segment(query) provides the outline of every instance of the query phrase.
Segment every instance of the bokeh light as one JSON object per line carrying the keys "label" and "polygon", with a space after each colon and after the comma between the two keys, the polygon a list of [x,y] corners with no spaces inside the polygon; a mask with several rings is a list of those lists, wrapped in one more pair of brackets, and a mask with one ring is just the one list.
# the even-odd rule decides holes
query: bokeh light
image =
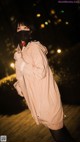
{"label": "bokeh light", "polygon": [[45,25],[48,25],[48,23],[49,22],[45,21]]}
{"label": "bokeh light", "polygon": [[50,12],[52,15],[55,14],[55,10],[53,9],[52,8]]}
{"label": "bokeh light", "polygon": [[41,29],[45,27],[45,24],[42,23],[40,26]]}
{"label": "bokeh light", "polygon": [[62,22],[62,20],[60,19],[58,19],[58,23]]}
{"label": "bokeh light", "polygon": [[61,49],[57,49],[57,53],[61,54],[60,53],[62,52]]}
{"label": "bokeh light", "polygon": [[10,67],[14,69],[15,66],[13,62],[11,64],[10,62]]}
{"label": "bokeh light", "polygon": [[39,17],[37,18],[41,17],[41,14],[39,13],[37,13],[36,16],[37,17]]}
{"label": "bokeh light", "polygon": [[69,23],[70,22],[66,21],[65,24],[68,25]]}

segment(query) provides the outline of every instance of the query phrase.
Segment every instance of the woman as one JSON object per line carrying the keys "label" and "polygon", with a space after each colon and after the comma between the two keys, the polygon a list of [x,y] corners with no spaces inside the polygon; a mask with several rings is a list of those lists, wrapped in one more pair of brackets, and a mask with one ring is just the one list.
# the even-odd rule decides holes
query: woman
{"label": "woman", "polygon": [[42,124],[47,127],[48,127],[50,131],[56,142],[74,142],[74,141],[67,130],[63,123],[63,110],[60,95],[58,87],[54,79],[53,74],[49,66],[48,61],[46,55],[48,52],[46,47],[42,45],[39,41],[30,41],[31,34],[31,30],[29,26],[28,26],[22,22],[20,23],[18,23],[17,32],[18,46],[14,55],[16,72],[16,76],[17,82],[15,82],[14,86],[17,90],[19,95],[24,97],[34,119],[37,125]]}

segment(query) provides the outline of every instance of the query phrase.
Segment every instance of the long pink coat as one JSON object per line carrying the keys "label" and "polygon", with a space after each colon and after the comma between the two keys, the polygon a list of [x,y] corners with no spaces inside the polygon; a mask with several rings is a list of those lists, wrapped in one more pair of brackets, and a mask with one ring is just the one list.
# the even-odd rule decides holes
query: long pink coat
{"label": "long pink coat", "polygon": [[47,49],[38,41],[31,41],[33,42],[29,42],[26,47],[23,47],[22,51],[18,46],[17,50],[14,55],[16,71],[16,77],[17,81],[14,85],[14,86],[17,90],[19,95],[24,97],[29,108],[31,112],[32,116],[37,124],[39,125],[40,123],[51,129],[55,130],[59,129],[63,127],[63,110],[59,91],[56,83],[53,77],[53,74],[49,66],[48,61],[46,56],[47,52]]}

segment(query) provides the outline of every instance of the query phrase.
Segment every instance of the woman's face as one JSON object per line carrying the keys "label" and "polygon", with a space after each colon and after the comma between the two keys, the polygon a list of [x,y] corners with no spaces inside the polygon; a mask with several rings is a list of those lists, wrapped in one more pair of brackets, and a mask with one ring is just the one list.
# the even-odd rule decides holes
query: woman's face
{"label": "woman's face", "polygon": [[30,28],[29,28],[23,24],[18,24],[17,31],[17,37],[18,43],[22,46],[26,46],[26,45],[28,42],[30,38]]}
{"label": "woman's face", "polygon": [[23,24],[25,23],[19,23],[17,27],[17,32],[24,31],[30,31],[30,28],[27,26]]}

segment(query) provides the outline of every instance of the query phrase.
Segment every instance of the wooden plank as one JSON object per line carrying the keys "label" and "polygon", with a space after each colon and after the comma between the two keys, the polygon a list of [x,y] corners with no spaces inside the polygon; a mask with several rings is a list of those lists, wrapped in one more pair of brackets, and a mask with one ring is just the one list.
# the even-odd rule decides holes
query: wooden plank
{"label": "wooden plank", "polygon": [[[49,131],[49,129],[42,125],[37,126],[33,118],[32,117],[30,112],[29,109],[27,109],[17,114],[11,115],[7,116],[9,115],[0,115],[0,135],[7,135],[8,139],[8,142],[54,142],[52,137]],[[67,116],[64,118],[64,122],[73,137],[79,142],[80,142],[80,106],[68,105],[63,105],[64,113]]]}

